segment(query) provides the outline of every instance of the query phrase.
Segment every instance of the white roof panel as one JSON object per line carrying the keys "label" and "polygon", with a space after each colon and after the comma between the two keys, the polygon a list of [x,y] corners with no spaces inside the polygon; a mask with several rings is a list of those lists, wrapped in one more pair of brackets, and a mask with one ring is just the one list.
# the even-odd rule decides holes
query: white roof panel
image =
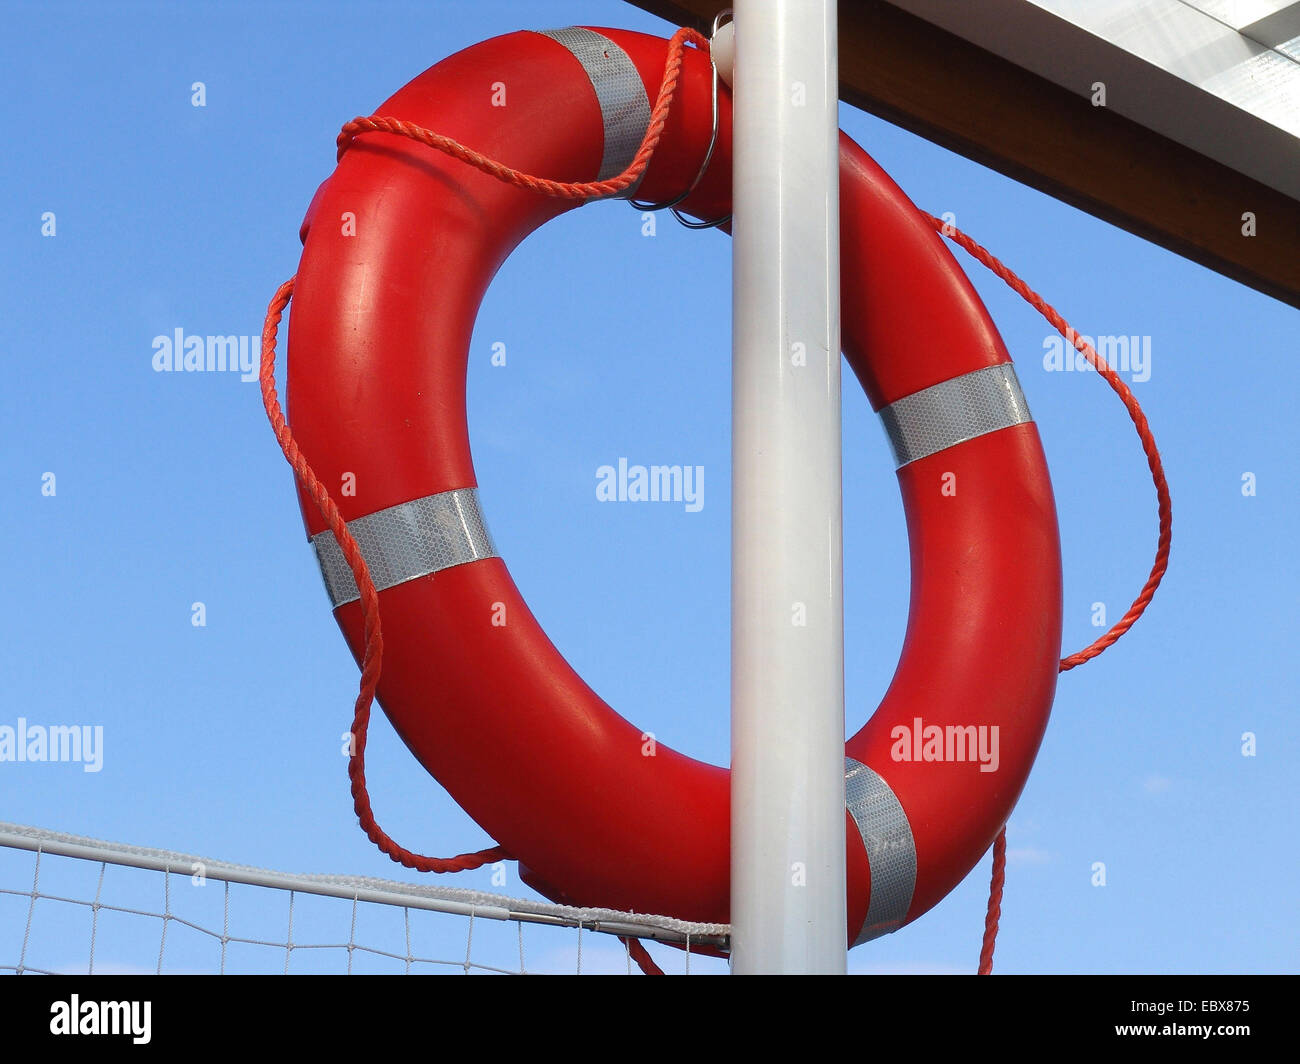
{"label": "white roof panel", "polygon": [[955,3],[950,0],[891,0],[891,3],[1076,93],[1090,98],[1096,81],[1106,84],[1106,106],[1156,133],[1183,144],[1293,198],[1300,199],[1300,0],[982,0],[978,3]]}

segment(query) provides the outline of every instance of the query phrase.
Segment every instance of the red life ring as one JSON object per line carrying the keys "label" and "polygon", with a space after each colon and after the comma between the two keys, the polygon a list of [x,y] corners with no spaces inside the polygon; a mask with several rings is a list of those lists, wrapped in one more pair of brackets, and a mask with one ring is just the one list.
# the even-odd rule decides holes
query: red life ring
{"label": "red life ring", "polygon": [[[534,620],[495,550],[479,512],[464,409],[468,347],[478,305],[495,271],[527,233],[576,204],[512,187],[404,138],[373,132],[359,137],[314,199],[307,218],[290,332],[288,383],[293,432],[325,484],[354,473],[358,492],[337,499],[379,587],[386,643],[379,699],[400,737],[465,810],[526,867],[525,879],[555,900],[722,923],[729,916],[729,773],[658,745],[656,757],[643,756],[642,732],[613,711],[576,675]],[[845,353],[893,443],[910,536],[911,606],[903,654],[884,702],[846,746],[849,942],[856,943],[904,925],[942,900],[988,849],[1025,782],[1048,719],[1057,676],[1061,621],[1060,548],[1046,461],[1007,352],[976,292],[926,220],[861,147],[841,136],[842,333]],[[379,112],[435,129],[517,169],[565,181],[610,177],[627,167],[642,137],[665,63],[665,40],[623,30],[512,33],[466,49],[431,68],[392,97]],[[694,180],[712,131],[710,61],[689,48],[666,131],[637,193],[639,199],[670,200]],[[300,500],[343,634],[358,657],[364,644],[355,584],[313,502]],[[683,207],[705,220],[727,214],[730,197],[730,104],[724,97],[713,163]],[[493,107],[495,82],[508,82],[509,107]],[[338,222],[349,211],[356,221],[352,236]]]}

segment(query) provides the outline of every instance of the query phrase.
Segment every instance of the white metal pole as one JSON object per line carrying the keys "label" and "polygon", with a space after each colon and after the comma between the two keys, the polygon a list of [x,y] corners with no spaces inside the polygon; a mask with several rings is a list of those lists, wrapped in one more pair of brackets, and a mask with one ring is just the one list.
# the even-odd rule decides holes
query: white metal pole
{"label": "white metal pole", "polygon": [[836,0],[736,0],[733,88],[733,389],[731,959],[733,973],[843,973],[846,967],[845,841],[839,276],[838,103]]}

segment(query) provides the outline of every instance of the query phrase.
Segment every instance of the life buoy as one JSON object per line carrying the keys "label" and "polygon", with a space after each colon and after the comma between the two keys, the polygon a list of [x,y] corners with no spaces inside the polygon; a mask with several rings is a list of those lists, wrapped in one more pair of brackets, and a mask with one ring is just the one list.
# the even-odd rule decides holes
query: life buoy
{"label": "life buoy", "polygon": [[[574,204],[510,186],[407,139],[372,132],[356,139],[309,209],[290,329],[288,388],[293,433],[326,485],[352,474],[360,490],[337,500],[379,587],[386,644],[379,700],[403,741],[464,809],[526,867],[526,879],[554,900],[722,923],[729,909],[729,773],[658,745],[655,757],[643,756],[643,734],[604,703],[569,666],[530,614],[493,545],[479,508],[464,409],[468,347],[478,306],[495,271],[525,235]],[[902,658],[881,706],[846,746],[849,943],[863,941],[914,920],[944,897],[986,852],[1022,790],[1046,725],[1056,683],[1061,624],[1060,547],[1046,461],[1006,349],[970,283],[924,217],[859,146],[841,135],[842,329],[845,355],[883,421],[894,451],[910,540],[911,604]],[[517,169],[571,182],[613,176],[627,166],[641,141],[665,64],[665,40],[625,30],[573,29],[509,34],[466,49],[429,69],[388,100],[380,111],[439,131]],[[665,134],[636,193],[639,199],[670,201],[695,179],[713,130],[708,56],[688,49]],[[300,498],[338,622],[356,656],[364,643],[355,582],[313,501]],[[713,161],[682,207],[701,219],[726,215],[730,198],[730,109],[724,94]],[[509,107],[492,106],[496,82],[508,82]]]}

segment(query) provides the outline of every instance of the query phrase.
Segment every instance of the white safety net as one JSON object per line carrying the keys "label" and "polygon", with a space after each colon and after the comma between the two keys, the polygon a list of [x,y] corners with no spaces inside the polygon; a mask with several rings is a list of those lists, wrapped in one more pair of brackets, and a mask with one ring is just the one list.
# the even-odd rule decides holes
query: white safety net
{"label": "white safety net", "polygon": [[[724,924],[702,924],[605,909],[583,909],[471,890],[344,875],[299,875],[233,864],[181,853],[119,844],[0,822],[0,971],[21,974],[171,973],[224,974],[388,973],[619,974],[639,971],[620,936],[633,936],[652,946],[654,960],[668,973],[726,972],[726,961],[699,951],[725,947],[730,928]],[[652,940],[677,944],[678,948],[653,948]]]}

